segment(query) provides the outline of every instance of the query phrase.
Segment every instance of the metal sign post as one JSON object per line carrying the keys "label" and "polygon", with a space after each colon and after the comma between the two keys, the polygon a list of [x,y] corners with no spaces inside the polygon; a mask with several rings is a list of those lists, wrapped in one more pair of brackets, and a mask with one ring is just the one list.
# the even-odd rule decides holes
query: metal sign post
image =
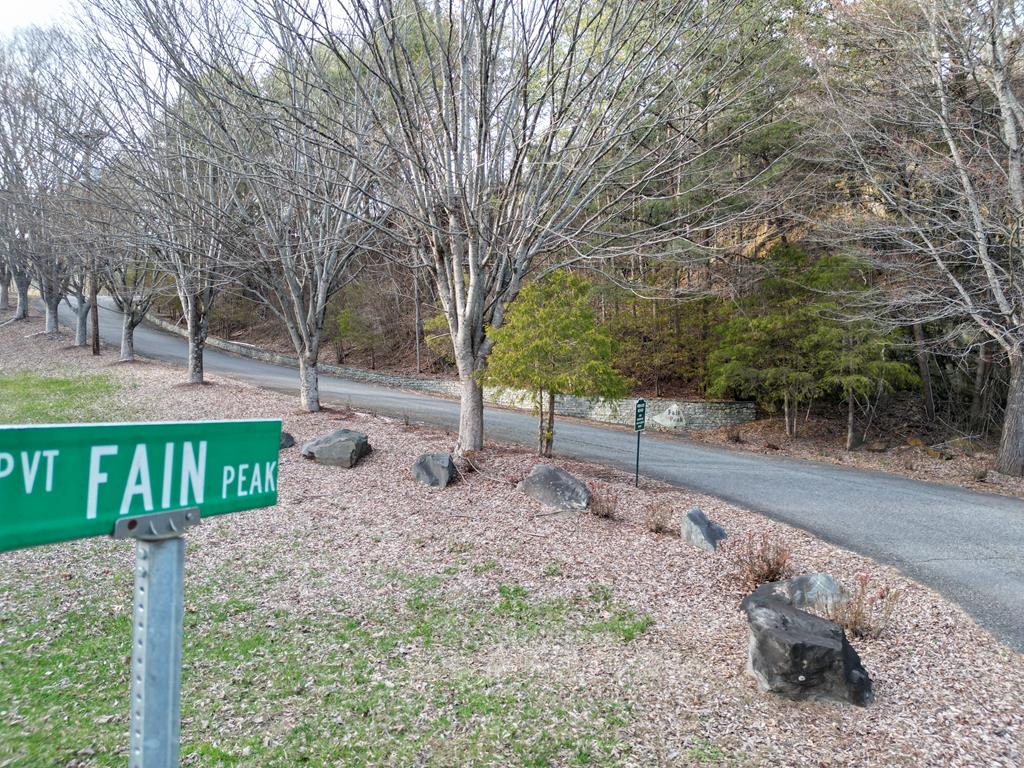
{"label": "metal sign post", "polygon": [[131,664],[130,703],[129,768],[175,768],[179,765],[180,747],[180,686],[183,628],[185,542],[184,531],[200,522],[200,509],[190,509],[119,520],[112,536],[117,539],[136,538],[136,557]]}
{"label": "metal sign post", "polygon": [[639,470],[640,440],[641,432],[645,429],[646,415],[646,399],[640,398],[636,402],[634,425],[637,437],[636,454],[635,481],[635,487],[639,487]]}
{"label": "metal sign post", "polygon": [[176,768],[180,762],[180,688],[183,632],[185,531],[200,523],[200,514],[211,516],[277,504],[277,475],[281,422],[277,420],[0,427],[0,552],[102,534],[137,541],[131,654],[129,767],[134,768]]}

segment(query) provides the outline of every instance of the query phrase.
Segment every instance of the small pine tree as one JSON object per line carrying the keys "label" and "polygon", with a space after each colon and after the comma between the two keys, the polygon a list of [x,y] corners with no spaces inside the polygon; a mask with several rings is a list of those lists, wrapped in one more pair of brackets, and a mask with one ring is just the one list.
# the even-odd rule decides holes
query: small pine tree
{"label": "small pine tree", "polygon": [[623,397],[628,391],[627,381],[613,369],[614,344],[610,334],[598,324],[589,301],[589,284],[565,271],[555,271],[542,280],[526,286],[512,307],[504,325],[493,332],[494,348],[482,377],[483,383],[500,387],[521,388],[533,392],[539,419],[539,454],[550,457],[554,436],[554,402],[558,394],[613,399]]}

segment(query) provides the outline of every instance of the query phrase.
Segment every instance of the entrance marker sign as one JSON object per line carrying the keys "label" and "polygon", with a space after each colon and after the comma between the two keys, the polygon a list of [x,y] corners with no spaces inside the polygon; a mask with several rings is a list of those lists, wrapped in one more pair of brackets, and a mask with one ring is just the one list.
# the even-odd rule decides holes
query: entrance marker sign
{"label": "entrance marker sign", "polygon": [[277,504],[278,457],[281,426],[280,420],[235,421],[104,424],[0,427],[0,552],[97,535],[136,539],[135,594],[131,662],[129,767],[134,768],[173,768],[180,764],[180,685],[182,644],[185,531],[205,517]]}
{"label": "entrance marker sign", "polygon": [[639,487],[639,466],[640,444],[640,438],[641,432],[645,429],[646,417],[646,401],[643,397],[636,401],[634,420],[634,426],[637,436],[636,457],[635,486]]}
{"label": "entrance marker sign", "polygon": [[280,420],[248,421],[140,423],[0,427],[0,551],[112,533],[117,519],[193,507],[201,508],[204,517],[276,504]]}

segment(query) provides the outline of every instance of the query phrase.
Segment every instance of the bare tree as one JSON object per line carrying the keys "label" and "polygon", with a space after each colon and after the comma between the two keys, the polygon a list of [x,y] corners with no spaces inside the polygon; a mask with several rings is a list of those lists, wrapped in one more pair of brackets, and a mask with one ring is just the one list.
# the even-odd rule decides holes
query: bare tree
{"label": "bare tree", "polygon": [[840,152],[832,160],[850,174],[834,202],[838,227],[850,235],[881,270],[887,302],[885,310],[907,325],[942,320],[957,336],[966,331],[981,343],[987,337],[1000,347],[1010,366],[1010,385],[996,467],[1005,474],[1024,475],[1024,264],[1021,249],[1024,203],[1021,162],[1024,131],[1020,70],[1021,4],[1011,1],[969,6],[947,0],[872,0],[839,10],[829,42],[821,47],[818,60],[829,110],[823,117]]}
{"label": "bare tree", "polygon": [[[188,157],[206,170],[199,190],[195,182],[178,188],[179,220],[202,221],[218,276],[237,275],[231,287],[263,302],[286,328],[299,360],[301,401],[306,410],[319,410],[318,363],[328,302],[344,283],[352,261],[374,229],[365,223],[374,213],[365,190],[370,175],[361,157],[365,112],[353,101],[337,92],[345,85],[336,77],[329,99],[323,92],[318,59],[309,56],[299,32],[302,21],[281,6],[244,6],[204,0],[183,3],[178,0],[106,0],[96,3],[94,17],[102,23],[99,40],[114,27],[124,48],[142,52],[160,72],[164,82],[154,119],[178,130],[177,163]],[[196,249],[160,248],[168,252],[193,338],[206,335],[206,305],[186,288],[195,265],[176,256]],[[166,99],[166,90],[177,94],[176,100]]]}
{"label": "bare tree", "polygon": [[5,311],[10,308],[9,293],[12,277],[10,266],[5,254],[5,258],[0,258],[0,310]]}
{"label": "bare tree", "polygon": [[123,203],[131,199],[130,210],[136,221],[147,222],[140,241],[125,247],[141,249],[172,277],[188,331],[187,380],[197,385],[204,381],[203,356],[209,329],[209,317],[216,298],[230,280],[224,265],[225,244],[237,230],[237,218],[231,217],[240,179],[231,176],[214,153],[216,146],[209,140],[213,128],[201,106],[176,80],[167,60],[161,56],[161,44],[138,14],[146,15],[151,9],[113,0],[99,0],[88,7],[84,25],[98,81],[104,85],[104,126],[116,151],[108,153],[106,173],[116,174],[122,184],[131,183],[131,195],[120,195]]}
{"label": "bare tree", "polygon": [[3,181],[9,262],[19,291],[18,317],[26,316],[28,280],[35,280],[46,308],[46,331],[55,332],[58,326],[58,309],[77,266],[76,234],[80,212],[76,198],[89,155],[79,139],[90,131],[95,115],[95,105],[81,88],[79,61],[74,41],[60,30],[31,28],[16,32],[0,49],[0,165]]}
{"label": "bare tree", "polygon": [[[432,276],[449,327],[462,388],[458,451],[479,449],[483,441],[483,402],[479,378],[493,343],[487,329],[500,327],[526,276],[541,259],[562,263],[608,256],[641,242],[652,251],[681,247],[677,236],[636,226],[626,238],[612,226],[625,208],[647,194],[653,183],[679,172],[698,153],[690,137],[723,106],[721,100],[704,109],[697,95],[730,77],[728,60],[717,69],[701,66],[714,41],[730,34],[732,4],[585,2],[581,0],[479,0],[441,5],[421,1],[356,0],[340,9],[319,8],[309,48],[328,45],[340,67],[364,89],[363,107],[374,117],[375,137],[387,151],[379,178],[389,203],[401,212],[409,260]],[[382,103],[370,95],[379,86],[388,96]]]}

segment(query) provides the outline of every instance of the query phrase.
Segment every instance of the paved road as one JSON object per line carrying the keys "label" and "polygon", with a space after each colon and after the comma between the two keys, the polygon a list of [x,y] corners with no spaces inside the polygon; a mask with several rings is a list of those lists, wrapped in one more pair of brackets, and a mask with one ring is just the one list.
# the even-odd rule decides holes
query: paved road
{"label": "paved road", "polygon": [[[982,624],[1016,650],[1024,652],[1024,501],[915,481],[892,475],[778,457],[766,457],[674,439],[649,436],[644,439],[641,457],[643,475],[707,493],[804,529],[821,538],[893,566],[958,602]],[[408,414],[415,420],[456,429],[458,403],[442,399],[325,376],[321,380],[322,399],[396,415]],[[560,454],[631,470],[636,438],[630,431],[564,420],[558,428],[556,447]],[[208,349],[205,358],[206,370],[287,392],[296,392],[296,371]],[[535,420],[527,413],[490,408],[486,409],[486,434],[493,438],[530,445],[535,441]],[[181,338],[143,326],[136,331],[135,347],[139,354],[174,363],[184,363],[186,346]],[[114,344],[119,339],[120,318],[112,308],[101,311],[101,336]]]}

